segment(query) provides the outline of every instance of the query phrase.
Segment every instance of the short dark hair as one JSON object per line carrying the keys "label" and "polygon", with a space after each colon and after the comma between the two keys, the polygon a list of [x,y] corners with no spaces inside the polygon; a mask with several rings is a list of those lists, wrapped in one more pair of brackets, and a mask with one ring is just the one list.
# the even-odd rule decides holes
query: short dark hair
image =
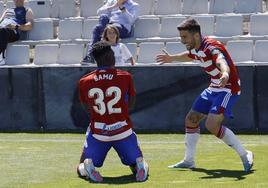
{"label": "short dark hair", "polygon": [[189,18],[189,19],[184,20],[182,23],[177,26],[177,28],[179,31],[184,30],[186,30],[192,33],[199,33],[201,36],[201,28],[198,22],[194,19],[193,18]]}
{"label": "short dark hair", "polygon": [[99,41],[92,46],[91,53],[92,56],[97,63],[98,66],[111,66],[115,64],[115,60],[114,53],[112,49],[110,44],[108,42],[104,41]]}

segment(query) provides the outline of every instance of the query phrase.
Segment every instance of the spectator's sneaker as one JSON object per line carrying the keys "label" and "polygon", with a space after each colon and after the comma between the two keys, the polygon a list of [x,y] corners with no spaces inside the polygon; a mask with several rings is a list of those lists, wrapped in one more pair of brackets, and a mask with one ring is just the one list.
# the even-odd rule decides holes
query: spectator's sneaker
{"label": "spectator's sneaker", "polygon": [[[5,65],[6,63],[4,58],[0,57],[0,65]],[[0,56],[2,56],[1,53]]]}
{"label": "spectator's sneaker", "polygon": [[241,157],[242,163],[243,161],[244,170],[245,172],[249,172],[253,166],[253,160],[254,156],[252,152],[247,150],[247,154],[246,154],[242,156]]}
{"label": "spectator's sneaker", "polygon": [[195,163],[194,162],[190,162],[183,160],[173,165],[167,166],[170,168],[187,168],[191,169],[195,168]]}
{"label": "spectator's sneaker", "polygon": [[85,56],[83,60],[81,62],[82,65],[90,64],[94,64],[95,63],[93,58],[92,57],[87,55],[88,56]]}
{"label": "spectator's sneaker", "polygon": [[136,179],[136,181],[141,182],[146,181],[148,177],[148,174],[149,170],[148,165],[143,158],[137,158],[136,162],[137,166]]}
{"label": "spectator's sneaker", "polygon": [[94,182],[98,183],[103,181],[103,179],[99,172],[97,171],[96,170],[91,159],[85,159],[84,164],[84,166],[90,180]]}

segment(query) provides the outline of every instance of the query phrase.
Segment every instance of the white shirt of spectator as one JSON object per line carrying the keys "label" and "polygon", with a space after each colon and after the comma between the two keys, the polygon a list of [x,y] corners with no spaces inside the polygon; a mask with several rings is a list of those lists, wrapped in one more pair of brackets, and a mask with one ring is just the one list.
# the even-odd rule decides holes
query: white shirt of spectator
{"label": "white shirt of spectator", "polygon": [[117,43],[116,45],[112,46],[111,47],[114,52],[115,60],[115,65],[118,66],[124,66],[132,56],[132,55],[128,49],[125,44],[121,43]]}

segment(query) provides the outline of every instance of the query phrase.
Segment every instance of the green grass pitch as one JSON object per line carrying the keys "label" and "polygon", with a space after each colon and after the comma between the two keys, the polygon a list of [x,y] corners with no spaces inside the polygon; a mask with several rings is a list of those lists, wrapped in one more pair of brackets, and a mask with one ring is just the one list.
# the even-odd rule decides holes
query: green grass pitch
{"label": "green grass pitch", "polygon": [[119,188],[123,187],[130,188],[138,187],[141,188],[244,188],[268,188],[268,136],[264,135],[239,135],[238,137],[246,148],[253,151],[255,156],[253,171],[248,174],[244,173],[240,159],[234,151],[212,135],[201,135],[197,149],[196,166],[196,170],[191,170],[167,169],[168,165],[175,163],[183,158],[184,150],[184,135],[176,134],[138,134],[142,150],[150,168],[150,176],[147,182],[139,183],[135,182],[128,167],[122,165],[116,153],[112,149],[109,153],[103,167],[99,170],[104,178],[104,182],[100,184],[94,184],[77,177],[76,172],[76,166],[79,159],[84,139],[84,135],[80,134],[28,134],[4,133],[0,135],[0,188],[7,188],[15,187],[22,188],[76,188],[91,187],[110,188],[114,187]]}

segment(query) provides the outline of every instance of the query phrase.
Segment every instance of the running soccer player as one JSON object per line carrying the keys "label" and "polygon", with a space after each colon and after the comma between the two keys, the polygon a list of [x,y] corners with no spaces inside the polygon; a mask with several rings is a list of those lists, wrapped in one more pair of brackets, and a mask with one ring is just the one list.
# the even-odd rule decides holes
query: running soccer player
{"label": "running soccer player", "polygon": [[181,37],[181,41],[186,47],[188,51],[181,53],[182,54],[171,55],[164,51],[166,53],[164,54],[157,55],[156,60],[162,64],[177,61],[183,62],[196,61],[210,77],[211,79],[210,85],[197,97],[185,119],[185,152],[184,159],[176,164],[168,166],[172,168],[195,168],[195,163],[194,159],[196,151],[196,147],[200,134],[200,130],[199,123],[206,118],[205,127],[213,134],[235,150],[241,158],[245,171],[249,172],[253,165],[253,153],[244,149],[240,142],[230,129],[222,125],[223,117],[232,117],[232,113],[231,110],[235,102],[239,98],[240,92],[240,82],[237,70],[229,54],[220,42],[201,35],[201,30],[200,26],[196,20],[190,18],[186,20],[177,27]]}
{"label": "running soccer player", "polygon": [[135,98],[135,89],[131,74],[125,71],[114,68],[115,62],[114,53],[110,45],[106,42],[97,42],[92,49],[92,55],[97,63],[98,69],[86,75],[80,79],[79,84],[80,100],[83,105],[89,110],[91,119],[89,127],[86,134],[86,139],[80,161],[77,171],[79,176],[86,177],[95,182],[102,182],[103,178],[102,177],[95,167],[101,167],[109,150],[113,147],[118,154],[123,164],[129,166],[136,177],[136,181],[145,181],[148,176],[148,166],[144,159],[137,140],[137,136],[132,129],[132,123],[128,113],[128,108],[133,106]]}

